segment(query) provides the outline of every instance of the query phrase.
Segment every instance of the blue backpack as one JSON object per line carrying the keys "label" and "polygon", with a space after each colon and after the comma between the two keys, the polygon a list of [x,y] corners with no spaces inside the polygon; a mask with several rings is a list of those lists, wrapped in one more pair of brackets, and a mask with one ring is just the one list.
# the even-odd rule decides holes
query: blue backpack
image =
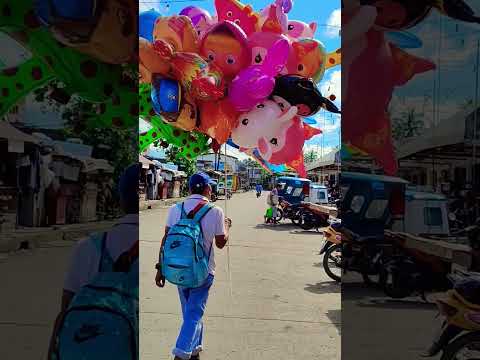
{"label": "blue backpack", "polygon": [[115,263],[106,250],[106,234],[95,234],[92,239],[100,251],[101,255],[98,274],[91,283],[83,287],[74,297],[63,317],[57,336],[57,343],[54,360],[103,360],[107,359],[126,360],[138,360],[138,278],[139,274],[138,255],[138,242],[128,251],[122,254]]}
{"label": "blue backpack", "polygon": [[173,284],[189,288],[193,288],[201,286],[206,280],[209,274],[208,267],[210,256],[213,247],[213,243],[207,257],[204,247],[204,238],[200,223],[202,219],[214,206],[209,203],[201,202],[187,215],[184,209],[184,203],[181,204],[181,218],[178,223],[170,229],[161,252],[161,262],[162,272],[166,279]]}

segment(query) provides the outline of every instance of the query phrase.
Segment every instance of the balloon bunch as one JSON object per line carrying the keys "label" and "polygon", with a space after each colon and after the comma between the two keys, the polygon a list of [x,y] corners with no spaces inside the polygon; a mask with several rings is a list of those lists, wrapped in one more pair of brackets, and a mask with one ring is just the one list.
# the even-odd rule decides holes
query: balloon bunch
{"label": "balloon bunch", "polygon": [[211,138],[216,148],[229,140],[243,151],[258,154],[267,164],[292,166],[301,175],[305,174],[303,162],[303,146],[305,141],[322,132],[303,121],[323,108],[334,113],[341,113],[330,99],[323,96],[317,86],[327,69],[339,64],[341,60],[340,50],[328,53],[322,43],[313,38],[317,25],[287,19],[293,4],[291,0],[277,0],[259,12],[237,0],[215,0],[216,16],[196,6],[189,6],[176,15],[164,17],[152,10],[140,14],[139,27],[139,72],[143,90],[151,88],[150,100],[153,111],[165,122],[179,130],[195,134],[201,133]]}
{"label": "balloon bunch", "polygon": [[358,149],[372,156],[383,168],[386,173],[392,175],[396,173],[398,167],[391,134],[391,125],[387,109],[395,87],[402,86],[418,74],[435,69],[435,64],[427,59],[423,59],[406,52],[404,48],[418,48],[422,42],[403,30],[413,27],[425,19],[432,9],[436,9],[445,15],[457,20],[480,23],[480,18],[476,16],[471,8],[461,0],[342,0],[342,44],[344,57],[342,61],[343,92],[342,141],[345,146]]}
{"label": "balloon bunch", "polygon": [[[37,88],[47,85],[53,81],[57,81],[63,84],[61,100],[67,104],[71,95],[76,94],[85,100],[96,104],[96,111],[89,115],[91,120],[95,125],[114,126],[132,126],[138,121],[138,93],[135,76],[127,76],[129,71],[136,72],[130,65],[120,66],[129,59],[123,49],[122,53],[108,50],[104,52],[93,50],[99,46],[92,46],[92,38],[98,39],[102,33],[102,24],[106,22],[112,26],[112,21],[120,21],[114,19],[104,11],[98,10],[95,14],[88,12],[92,10],[81,1],[19,0],[14,2],[7,0],[0,0],[0,30],[8,34],[32,53],[32,57],[20,65],[4,69],[0,73],[0,118],[19,101]],[[125,16],[122,21],[133,24],[130,34],[124,26],[124,32],[108,36],[118,35],[119,40],[131,40],[135,33],[137,15],[133,6],[126,6],[124,2],[111,0],[111,7],[115,2],[117,10],[123,9]],[[69,36],[65,33],[66,29],[55,25],[62,23],[61,19],[50,14],[60,14],[70,19]],[[85,32],[82,38],[79,34],[73,35],[74,24]],[[89,24],[89,32],[85,31],[85,23]],[[107,37],[103,30],[104,44]],[[78,17],[78,21],[72,20]]]}

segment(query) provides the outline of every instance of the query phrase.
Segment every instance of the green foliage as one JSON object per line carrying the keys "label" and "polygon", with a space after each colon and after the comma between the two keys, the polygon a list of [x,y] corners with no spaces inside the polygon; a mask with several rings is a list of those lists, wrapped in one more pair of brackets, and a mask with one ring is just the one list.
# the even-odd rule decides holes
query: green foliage
{"label": "green foliage", "polygon": [[165,152],[167,161],[172,163],[178,166],[180,170],[185,172],[189,177],[196,172],[196,160],[192,160],[181,156],[180,153],[179,148],[174,146],[170,146]]}
{"label": "green foliage", "polygon": [[402,141],[409,138],[417,136],[421,134],[424,127],[423,117],[424,115],[423,113],[419,113],[413,108],[412,108],[405,111],[403,111],[396,117],[392,118],[392,134],[393,138],[397,141]]}

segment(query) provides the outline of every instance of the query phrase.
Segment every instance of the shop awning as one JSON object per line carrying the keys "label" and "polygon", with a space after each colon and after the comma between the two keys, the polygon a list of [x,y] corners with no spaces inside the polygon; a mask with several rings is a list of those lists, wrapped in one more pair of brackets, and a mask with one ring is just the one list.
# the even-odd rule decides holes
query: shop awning
{"label": "shop awning", "polygon": [[0,139],[5,139],[9,141],[19,142],[38,143],[38,140],[34,137],[19,130],[9,123],[10,122],[0,120]]}
{"label": "shop awning", "polygon": [[81,171],[84,173],[90,173],[98,171],[102,171],[106,173],[113,173],[114,169],[107,160],[103,159],[88,158],[84,158],[83,160],[82,158],[82,164],[83,166]]}
{"label": "shop awning", "polygon": [[151,166],[149,165],[155,165],[154,162],[148,159],[141,155],[139,155],[139,161],[142,165],[142,168],[147,169]]}

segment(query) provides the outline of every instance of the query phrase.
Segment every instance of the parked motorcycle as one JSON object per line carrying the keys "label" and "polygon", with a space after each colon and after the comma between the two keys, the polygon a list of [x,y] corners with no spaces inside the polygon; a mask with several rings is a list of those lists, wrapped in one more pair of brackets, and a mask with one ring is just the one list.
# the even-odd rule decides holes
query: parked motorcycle
{"label": "parked motorcycle", "polygon": [[335,281],[341,282],[341,274],[350,271],[359,272],[362,276],[363,280],[366,285],[373,285],[378,283],[380,278],[380,272],[390,253],[391,243],[386,240],[383,236],[360,236],[343,227],[341,223],[332,223],[324,230],[325,242],[320,253],[323,257],[323,264],[326,274]]}
{"label": "parked motorcycle", "polygon": [[309,203],[301,203],[300,205],[301,211],[298,212],[298,225],[304,230],[310,230],[315,228],[319,232],[319,228],[328,226],[329,214],[317,207],[313,206]]}
{"label": "parked motorcycle", "polygon": [[440,313],[445,319],[437,337],[433,342],[430,348],[424,355],[424,357],[433,357],[443,352],[441,360],[468,359],[480,359],[480,278],[476,276],[461,275],[456,277],[449,277],[454,284],[453,288],[435,300],[437,306]]}
{"label": "parked motorcycle", "polygon": [[426,253],[417,249],[408,248],[405,244],[404,240],[400,238],[393,238],[394,250],[391,257],[384,265],[381,270],[380,277],[380,281],[384,291],[387,296],[398,299],[408,297],[417,291],[425,300],[425,293],[432,290],[439,291],[446,291],[451,285],[447,276],[450,271],[450,264],[438,257]]}
{"label": "parked motorcycle", "polygon": [[280,200],[279,209],[283,215],[282,214],[282,218],[291,220],[293,224],[298,225],[300,224],[301,218],[301,212],[303,211],[302,206],[300,203],[296,204],[292,204],[285,200],[281,199]]}

